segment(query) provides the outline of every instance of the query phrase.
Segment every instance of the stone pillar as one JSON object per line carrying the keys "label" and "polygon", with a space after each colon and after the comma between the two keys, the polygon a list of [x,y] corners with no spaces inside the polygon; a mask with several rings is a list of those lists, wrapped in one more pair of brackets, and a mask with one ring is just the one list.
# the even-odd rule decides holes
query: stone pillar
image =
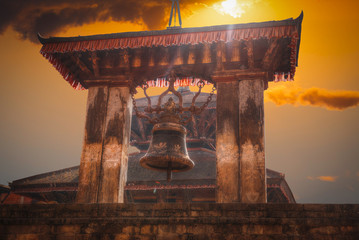
{"label": "stone pillar", "polygon": [[78,190],[76,198],[76,202],[81,203],[96,203],[98,198],[99,180],[101,165],[103,141],[104,124],[106,120],[108,95],[108,87],[100,86],[102,87],[91,87],[88,89],[87,112],[85,127],[84,138],[79,174],[79,179]]}
{"label": "stone pillar", "polygon": [[105,87],[90,87],[88,93],[87,113],[85,131],[85,136],[80,166],[78,192],[76,198],[76,202],[81,203],[105,203],[124,202],[124,188],[127,178],[127,161],[130,132],[131,127],[132,103],[128,87]]}
{"label": "stone pillar", "polygon": [[100,177],[100,181],[98,203],[124,203],[124,190],[127,180],[128,158],[128,152],[131,128],[132,104],[131,96],[128,87],[110,87],[109,91],[106,122],[104,132],[103,152],[102,157],[102,163]]}
{"label": "stone pillar", "polygon": [[217,180],[216,203],[224,203],[239,202],[239,126],[238,124],[239,120],[238,95],[238,81],[231,82],[217,82],[217,123],[216,136]]}
{"label": "stone pillar", "polygon": [[240,152],[240,202],[245,203],[266,203],[267,199],[266,194],[265,152],[264,151],[264,105],[263,100],[264,82],[260,79],[253,80],[241,80],[239,83],[239,130]]}

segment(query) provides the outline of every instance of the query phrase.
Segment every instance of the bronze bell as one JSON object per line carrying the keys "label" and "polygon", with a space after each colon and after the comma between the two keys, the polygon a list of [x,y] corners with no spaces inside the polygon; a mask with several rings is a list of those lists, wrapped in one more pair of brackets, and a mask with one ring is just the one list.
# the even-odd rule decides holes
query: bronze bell
{"label": "bronze bell", "polygon": [[189,158],[186,145],[186,136],[187,132],[185,127],[179,123],[179,117],[175,110],[175,104],[171,97],[165,105],[165,111],[160,117],[160,122],[154,125],[152,132],[152,139],[148,151],[140,160],[141,166],[148,169],[167,172],[167,180],[170,181],[172,172],[180,172],[189,170],[194,167],[194,162]]}

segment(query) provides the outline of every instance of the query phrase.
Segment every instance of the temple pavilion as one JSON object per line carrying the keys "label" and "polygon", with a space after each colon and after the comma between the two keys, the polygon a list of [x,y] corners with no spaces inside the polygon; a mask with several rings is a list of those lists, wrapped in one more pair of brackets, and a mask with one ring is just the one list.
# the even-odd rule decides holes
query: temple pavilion
{"label": "temple pavilion", "polygon": [[[11,192],[29,197],[34,201],[91,203],[184,202],[215,202],[219,203],[234,202],[250,203],[283,202],[291,203],[295,201],[283,174],[265,168],[264,133],[264,111],[263,92],[271,81],[293,81],[297,64],[303,15],[298,18],[267,22],[188,28],[169,28],[165,30],[119,33],[91,36],[38,38],[42,44],[41,53],[58,71],[73,88],[80,90],[88,90],[87,112],[84,141],[80,166],[73,167],[17,180],[11,183]],[[196,79],[201,79],[216,86],[217,92],[204,112],[186,125],[188,131],[187,145],[190,156],[196,164],[191,171],[180,173],[174,173],[172,182],[166,182],[163,174],[141,168],[138,162],[148,147],[152,126],[145,120],[137,118],[132,110],[134,102],[131,97],[138,87],[147,84],[155,87],[165,83],[170,75],[175,77],[184,100],[184,105],[189,104],[194,93],[185,87],[193,85]],[[142,111],[146,105],[146,99],[137,99],[137,108]],[[204,92],[197,100],[197,104],[203,102],[209,94]]]}

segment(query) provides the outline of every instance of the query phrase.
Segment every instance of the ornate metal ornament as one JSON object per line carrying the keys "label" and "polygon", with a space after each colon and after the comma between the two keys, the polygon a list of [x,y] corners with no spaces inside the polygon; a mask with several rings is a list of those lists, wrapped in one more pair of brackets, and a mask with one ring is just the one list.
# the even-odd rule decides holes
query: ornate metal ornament
{"label": "ornate metal ornament", "polygon": [[[213,85],[212,91],[208,97],[206,102],[200,107],[195,106],[195,102],[205,85],[202,79],[197,85],[199,89],[197,93],[193,97],[190,107],[184,107],[181,93],[175,90],[174,85],[176,79],[173,75],[169,77],[169,88],[159,96],[157,104],[153,107],[150,98],[145,91],[149,88],[147,84],[141,87],[143,90],[148,102],[147,106],[144,110],[144,112],[140,112],[136,105],[136,101],[133,93],[132,96],[135,112],[137,117],[146,119],[154,125],[152,132],[152,137],[148,151],[140,160],[141,166],[148,169],[167,172],[167,180],[170,181],[171,179],[172,172],[177,172],[188,171],[194,167],[194,163],[188,155],[186,141],[187,130],[184,126],[191,120],[193,115],[198,115],[205,109],[211,100],[216,89]],[[162,106],[162,99],[170,92],[178,98],[178,105],[171,96]]]}

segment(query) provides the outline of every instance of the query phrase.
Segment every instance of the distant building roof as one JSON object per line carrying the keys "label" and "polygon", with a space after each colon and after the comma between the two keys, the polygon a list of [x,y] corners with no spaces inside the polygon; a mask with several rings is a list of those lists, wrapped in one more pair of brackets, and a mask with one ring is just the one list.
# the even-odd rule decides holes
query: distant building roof
{"label": "distant building roof", "polygon": [[8,193],[10,191],[10,187],[5,185],[0,184],[0,194],[3,193]]}
{"label": "distant building roof", "polygon": [[[156,189],[161,190],[171,190],[175,191],[182,190],[208,189],[212,191],[211,199],[214,201],[214,193],[216,186],[216,160],[215,153],[205,149],[201,150],[189,151],[189,155],[196,165],[192,170],[185,172],[173,174],[173,179],[170,183],[166,182],[166,175],[161,172],[153,171],[140,167],[139,160],[145,153],[133,154],[129,159],[127,185],[125,189],[127,193],[142,191],[152,192]],[[12,192],[33,198],[42,201],[73,202],[77,191],[79,166],[68,168],[16,180],[11,183]],[[266,170],[267,182],[268,202],[296,202],[289,187],[284,178],[284,174],[268,169]]]}
{"label": "distant building roof", "polygon": [[[197,190],[201,189],[207,192],[207,200],[214,201],[216,185],[216,166],[215,141],[216,111],[216,95],[213,95],[212,101],[200,116],[196,116],[194,125],[190,122],[186,127],[188,132],[187,137],[187,147],[190,158],[194,161],[195,165],[192,170],[185,172],[173,173],[172,182],[166,182],[166,173],[154,171],[141,167],[139,160],[145,153],[149,145],[152,126],[147,120],[138,118],[133,110],[131,130],[131,140],[130,154],[128,164],[126,194],[133,196],[129,200],[134,201],[136,197],[146,199],[146,194],[155,192],[159,190],[184,191]],[[13,181],[10,185],[13,192],[36,198],[43,201],[48,200],[62,202],[70,202],[74,201],[78,184],[79,165],[74,167],[67,168],[37,175]],[[295,202],[293,195],[285,179],[284,174],[266,168],[268,202]],[[183,105],[187,106],[192,103],[192,99],[195,93],[186,88],[181,88],[183,100]],[[201,106],[207,99],[209,93],[201,93],[197,99],[196,106]],[[147,98],[136,99],[138,109],[142,111],[147,105]],[[152,104],[156,104],[159,96],[150,96]],[[167,94],[162,101],[166,101],[169,97],[173,97],[177,102],[177,98],[171,94]],[[196,130],[197,135],[192,132]],[[136,135],[138,140],[134,141]],[[138,137],[143,134],[142,138]]]}

